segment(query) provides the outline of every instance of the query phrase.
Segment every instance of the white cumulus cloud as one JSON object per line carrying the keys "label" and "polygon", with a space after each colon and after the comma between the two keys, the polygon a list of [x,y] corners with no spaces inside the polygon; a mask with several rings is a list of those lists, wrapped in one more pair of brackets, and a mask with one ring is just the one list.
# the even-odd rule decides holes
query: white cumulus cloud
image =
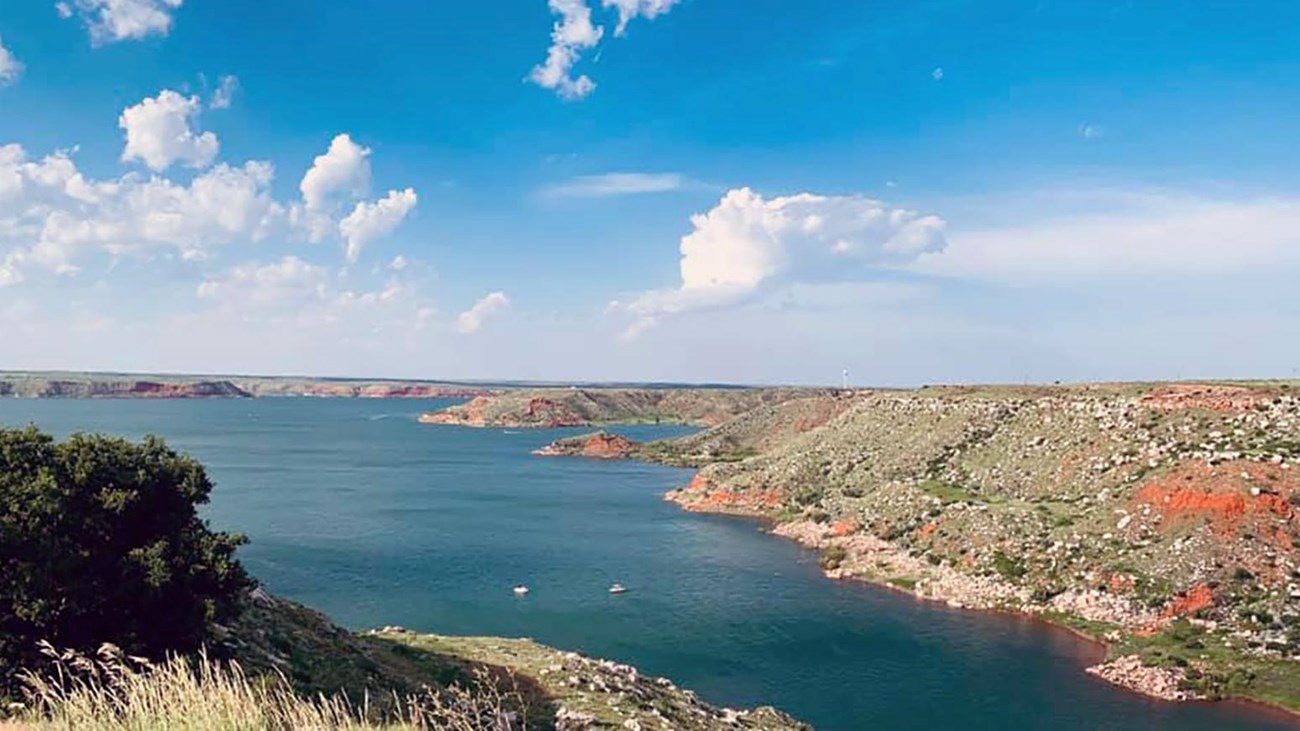
{"label": "white cumulus cloud", "polygon": [[793,284],[840,281],[876,268],[896,268],[915,263],[924,253],[941,251],[946,245],[944,220],[861,196],[825,196],[806,193],[769,199],[747,188],[730,190],[712,210],[692,217],[693,231],[681,239],[681,284],[678,288],[646,292],[626,302],[614,302],[612,309],[629,313],[636,319],[629,333],[641,332],[664,316],[741,304],[773,287]]}
{"label": "white cumulus cloud", "polygon": [[370,243],[392,232],[416,206],[418,199],[414,189],[408,188],[402,191],[390,191],[386,197],[372,203],[360,202],[349,215],[340,222],[339,230],[346,244],[346,259],[348,263],[355,263],[364,247]]}
{"label": "white cumulus cloud", "polygon": [[488,318],[509,306],[510,302],[506,294],[500,291],[496,291],[488,294],[479,300],[469,309],[459,315],[456,322],[456,330],[463,334],[472,334],[478,332]]}
{"label": "white cumulus cloud", "polygon": [[56,8],[60,16],[66,19],[78,14],[87,26],[93,43],[97,45],[128,40],[140,40],[153,35],[167,35],[171,30],[174,12],[183,5],[183,0],[73,0],[57,3]]}
{"label": "white cumulus cloud", "polygon": [[269,189],[275,173],[270,163],[254,161],[237,168],[221,163],[183,185],[160,176],[145,178],[135,174],[102,181],[91,180],[79,171],[68,153],[58,152],[39,160],[30,160],[21,145],[0,146],[0,249],[4,271],[0,279],[13,284],[27,267],[65,274],[77,273],[83,260],[100,254],[115,257],[144,255],[160,251],[172,252],[186,259],[203,259],[212,247],[239,242],[254,242],[265,238],[284,218],[284,208],[273,199]]}
{"label": "white cumulus cloud", "polygon": [[138,104],[125,109],[119,119],[119,126],[125,133],[126,143],[121,156],[122,162],[141,161],[154,171],[161,172],[178,161],[194,168],[204,168],[211,164],[219,152],[219,141],[214,133],[197,131],[197,124],[202,104],[197,96],[186,97],[172,90],[163,90],[157,97],[145,99]]}
{"label": "white cumulus cloud", "polygon": [[300,189],[307,208],[312,211],[326,211],[342,194],[353,199],[368,191],[371,175],[370,158],[371,150],[354,142],[349,134],[343,133],[334,137],[326,153],[315,158],[313,164],[301,180]]}
{"label": "white cumulus cloud", "polygon": [[4,86],[17,80],[21,75],[24,69],[23,64],[4,46],[2,37],[0,40],[0,86]]}

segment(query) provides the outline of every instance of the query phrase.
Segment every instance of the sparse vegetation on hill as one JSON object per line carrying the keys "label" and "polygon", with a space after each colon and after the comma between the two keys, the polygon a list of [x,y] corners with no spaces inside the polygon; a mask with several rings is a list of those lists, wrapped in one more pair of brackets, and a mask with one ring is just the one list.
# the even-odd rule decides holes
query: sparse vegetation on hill
{"label": "sparse vegetation on hill", "polygon": [[811,394],[763,404],[726,423],[691,436],[642,445],[632,453],[644,459],[703,467],[690,486],[669,495],[688,509],[772,519],[776,532],[824,552],[823,566],[832,577],[871,580],[960,606],[1034,613],[1111,643],[1112,662],[1095,670],[1107,679],[1163,697],[1251,697],[1300,710],[1300,395],[1289,382],[1200,384],[1134,384],[1055,387],[953,387],[849,395]]}

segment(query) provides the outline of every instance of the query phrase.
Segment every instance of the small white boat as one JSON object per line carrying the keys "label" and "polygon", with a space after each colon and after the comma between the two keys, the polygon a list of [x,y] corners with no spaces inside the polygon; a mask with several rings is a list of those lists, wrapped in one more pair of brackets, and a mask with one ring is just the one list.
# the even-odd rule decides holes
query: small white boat
{"label": "small white boat", "polygon": [[513,593],[520,596],[527,595],[530,591],[528,587],[525,585],[520,584],[513,587]]}
{"label": "small white boat", "polygon": [[627,588],[621,584],[615,583],[610,587],[609,592],[611,594],[621,594],[627,592]]}

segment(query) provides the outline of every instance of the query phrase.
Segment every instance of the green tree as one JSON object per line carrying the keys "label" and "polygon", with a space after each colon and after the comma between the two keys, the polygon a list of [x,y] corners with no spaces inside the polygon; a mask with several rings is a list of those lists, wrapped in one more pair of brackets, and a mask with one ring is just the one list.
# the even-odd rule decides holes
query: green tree
{"label": "green tree", "polygon": [[130,653],[156,658],[171,652],[189,652],[203,644],[210,624],[233,617],[252,582],[233,556],[244,537],[213,531],[197,516],[196,507],[207,502],[213,486],[199,462],[170,450],[161,439],[150,437],[139,443],[96,435],[76,435],[61,443],[34,428],[0,431],[0,686],[9,685],[14,670],[36,665],[35,643],[45,639],[57,646],[89,650],[110,641]]}

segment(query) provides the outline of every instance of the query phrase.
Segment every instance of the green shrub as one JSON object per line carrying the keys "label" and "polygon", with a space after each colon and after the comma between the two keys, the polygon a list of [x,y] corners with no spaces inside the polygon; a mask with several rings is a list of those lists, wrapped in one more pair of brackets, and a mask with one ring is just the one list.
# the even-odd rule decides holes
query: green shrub
{"label": "green shrub", "polygon": [[1024,566],[1023,561],[1009,557],[1000,549],[993,554],[993,566],[996,572],[1005,578],[1010,579],[1021,579],[1027,572],[1027,568]]}
{"label": "green shrub", "polygon": [[841,545],[831,545],[823,554],[819,562],[821,567],[825,570],[831,570],[838,569],[847,557],[847,550]]}
{"label": "green shrub", "polygon": [[207,502],[212,485],[200,464],[167,448],[162,441],[151,437],[138,444],[115,438],[79,434],[60,444],[34,428],[0,431],[0,603],[0,693],[11,690],[14,671],[39,665],[38,642],[44,640],[61,647],[89,651],[109,642],[132,654],[153,658],[196,649],[204,642],[209,624],[232,616],[251,582],[233,555],[244,538],[210,530],[196,513],[196,506]]}

